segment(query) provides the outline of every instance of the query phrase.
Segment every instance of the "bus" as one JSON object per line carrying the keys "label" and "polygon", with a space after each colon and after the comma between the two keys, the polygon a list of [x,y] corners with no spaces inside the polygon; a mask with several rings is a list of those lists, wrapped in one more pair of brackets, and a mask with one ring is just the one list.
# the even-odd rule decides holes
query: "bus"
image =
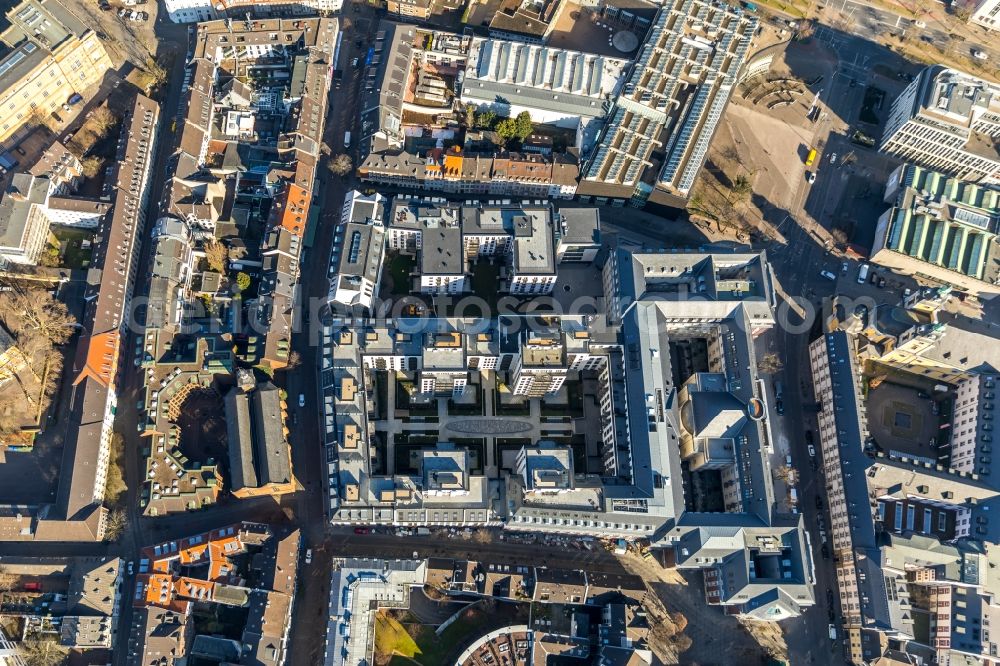
{"label": "bus", "polygon": [[816,149],[810,149],[805,162],[806,166],[811,166],[814,162],[817,155]]}

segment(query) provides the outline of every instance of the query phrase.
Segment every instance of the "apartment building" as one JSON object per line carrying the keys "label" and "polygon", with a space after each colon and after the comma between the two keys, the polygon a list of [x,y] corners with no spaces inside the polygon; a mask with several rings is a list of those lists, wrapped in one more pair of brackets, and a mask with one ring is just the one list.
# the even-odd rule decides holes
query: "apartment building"
{"label": "apartment building", "polygon": [[379,287],[385,246],[385,235],[384,220],[385,198],[377,193],[367,196],[355,190],[346,195],[339,227],[336,234],[330,261],[331,283],[329,301],[346,307],[357,306],[370,310]]}
{"label": "apartment building", "polygon": [[[206,233],[214,230],[218,222],[244,219],[252,213],[246,204],[235,205],[235,194],[240,188],[272,203],[260,245],[260,277],[257,296],[250,304],[249,327],[264,338],[260,358],[274,368],[285,367],[289,358],[303,238],[308,220],[317,216],[312,200],[331,75],[331,63],[337,41],[337,20],[311,17],[208,21],[198,25],[191,84],[186,101],[185,120],[180,129],[179,149],[167,196],[167,211]],[[270,66],[279,61],[288,87],[279,95],[269,88],[236,81],[264,63]],[[272,141],[276,151],[268,160],[273,167],[264,172],[248,165],[246,140]],[[277,104],[283,94],[286,103]]]}
{"label": "apartment building", "polygon": [[989,30],[996,30],[1000,29],[1000,0],[978,0],[969,19],[970,22],[977,24]]}
{"label": "apartment building", "polygon": [[607,115],[606,126],[597,147],[582,172],[578,193],[585,201],[642,207],[647,202],[672,207],[683,207],[704,162],[712,138],[734,88],[757,29],[757,17],[736,6],[693,0],[672,0],[662,5],[630,74]]}
{"label": "apartment building", "polygon": [[389,13],[401,18],[425,20],[431,16],[432,0],[387,0],[387,9]]}
{"label": "apartment building", "polygon": [[11,263],[29,265],[35,265],[48,241],[50,221],[45,212],[46,203],[48,199],[49,181],[45,178],[37,178],[27,173],[17,173],[13,178],[0,200],[0,257]]}
{"label": "apartment building", "polygon": [[[741,616],[776,619],[795,616],[814,602],[811,552],[800,516],[782,514],[773,492],[767,454],[772,436],[766,418],[766,390],[757,375],[753,337],[773,325],[774,294],[766,258],[763,254],[635,253],[624,247],[612,247],[604,266],[608,311],[592,315],[503,316],[491,321],[452,319],[397,319],[388,325],[356,325],[346,319],[324,329],[323,395],[329,514],[334,524],[455,525],[501,524],[515,530],[651,539],[656,547],[670,549],[683,567],[705,571],[707,600]],[[577,469],[570,446],[546,443],[543,435],[508,458],[513,474],[481,475],[468,448],[444,440],[415,452],[406,473],[383,474],[372,457],[373,442],[386,423],[376,407],[378,372],[412,374],[411,400],[460,399],[494,372],[505,387],[493,401],[556,400],[570,380],[586,382],[597,406],[588,436],[600,450],[602,471]],[[416,211],[394,201],[387,227],[388,242],[427,251],[426,236],[407,224],[428,216],[466,231],[466,211],[428,202]],[[711,516],[694,508],[681,469],[686,461],[692,474],[721,474],[724,486],[712,500]],[[469,246],[486,256],[500,254],[517,242],[485,223]],[[690,373],[673,360],[681,347],[704,349],[702,367]],[[525,415],[509,420],[499,412],[487,419],[497,430],[535,428]],[[491,443],[496,434],[486,429],[483,436]]]}
{"label": "apartment building", "polygon": [[880,151],[892,156],[964,181],[989,185],[1000,185],[1000,89],[997,85],[966,73],[934,64],[922,70],[892,104],[879,147]]}
{"label": "apartment building", "polygon": [[393,202],[389,217],[387,236],[390,249],[415,251],[419,256],[420,290],[424,293],[461,293],[467,289],[471,263],[488,257],[500,257],[508,262],[510,272],[507,288],[510,293],[520,295],[550,293],[556,279],[556,242],[552,207],[546,204],[526,201],[519,204],[470,202],[461,206],[440,201],[398,197]]}
{"label": "apartment building", "polygon": [[984,298],[991,298],[1000,293],[1000,243],[996,240],[1000,223],[1000,190],[967,182],[911,164],[904,164],[897,168],[889,178],[884,199],[893,206],[880,217],[876,229],[871,256],[873,262],[898,272]]}
{"label": "apartment building", "polygon": [[150,328],[175,330],[182,324],[185,302],[188,296],[195,267],[192,232],[187,223],[176,218],[164,217],[156,221],[152,234],[154,240],[149,287],[147,295],[146,326]]}
{"label": "apartment building", "polygon": [[94,249],[90,275],[84,294],[86,304],[76,363],[72,369],[76,376],[69,397],[70,412],[64,446],[57,502],[57,516],[39,522],[35,538],[62,540],[87,538],[97,540],[103,537],[105,509],[101,506],[106,480],[116,408],[123,333],[129,322],[132,289],[138,264],[140,241],[145,232],[145,218],[149,196],[149,186],[159,130],[159,106],[151,99],[138,95],[122,124],[115,169],[110,181],[114,184],[112,210],[98,229],[99,242]]}
{"label": "apartment building", "polygon": [[3,112],[0,122],[0,147],[9,148],[22,138],[37,122],[58,109],[74,94],[80,94],[102,81],[104,74],[114,66],[96,32],[55,0],[23,0],[6,12],[10,25],[0,36],[0,40],[11,50],[0,62],[0,108]]}
{"label": "apartment building", "polygon": [[172,22],[177,23],[195,23],[227,18],[244,18],[248,12],[259,18],[301,16],[310,16],[320,12],[337,12],[342,8],[343,0],[268,0],[251,2],[247,0],[166,0],[164,5]]}
{"label": "apartment building", "polygon": [[286,661],[287,639],[293,608],[302,538],[298,530],[278,532],[263,524],[243,522],[200,534],[143,548],[139,562],[132,602],[137,616],[145,629],[134,651],[126,659],[130,666],[155,666],[167,659],[187,659],[194,642],[192,612],[195,603],[247,608],[247,620],[239,639],[236,658],[241,661],[271,666],[282,666]]}

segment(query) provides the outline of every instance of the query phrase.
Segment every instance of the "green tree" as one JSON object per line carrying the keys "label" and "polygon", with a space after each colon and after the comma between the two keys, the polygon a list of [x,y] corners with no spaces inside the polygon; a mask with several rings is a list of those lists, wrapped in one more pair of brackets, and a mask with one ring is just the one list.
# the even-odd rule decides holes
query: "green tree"
{"label": "green tree", "polygon": [[475,108],[473,104],[467,104],[463,110],[463,122],[466,127],[470,128],[474,127],[476,123],[476,119]]}
{"label": "green tree", "polygon": [[505,141],[513,139],[517,134],[517,124],[515,120],[510,118],[505,118],[496,123],[495,130],[499,137]]}
{"label": "green tree", "polygon": [[518,114],[515,120],[515,135],[517,139],[523,142],[533,131],[533,125],[529,111],[523,111]]}
{"label": "green tree", "polygon": [[249,275],[243,272],[239,272],[236,277],[236,284],[241,292],[246,290],[250,287],[251,279]]}
{"label": "green tree", "polygon": [[476,115],[475,122],[475,126],[484,129],[493,129],[497,121],[496,113],[490,110],[486,110]]}

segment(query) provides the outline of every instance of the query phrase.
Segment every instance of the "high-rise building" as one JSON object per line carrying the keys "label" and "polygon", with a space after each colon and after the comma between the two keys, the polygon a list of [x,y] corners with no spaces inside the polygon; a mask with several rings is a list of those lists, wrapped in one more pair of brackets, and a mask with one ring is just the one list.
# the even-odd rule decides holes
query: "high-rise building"
{"label": "high-rise building", "polygon": [[893,102],[878,150],[893,156],[970,182],[1000,184],[1000,86],[963,72],[935,64],[923,70]]}

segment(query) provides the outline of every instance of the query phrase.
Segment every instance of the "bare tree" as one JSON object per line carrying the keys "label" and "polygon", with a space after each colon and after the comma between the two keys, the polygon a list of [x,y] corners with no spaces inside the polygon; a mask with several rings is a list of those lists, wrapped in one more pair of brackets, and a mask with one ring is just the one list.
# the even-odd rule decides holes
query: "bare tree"
{"label": "bare tree", "polygon": [[346,154],[339,154],[328,161],[328,168],[333,175],[341,177],[348,175],[353,169],[353,163],[350,156]]}
{"label": "bare tree", "polygon": [[15,575],[10,573],[0,565],[0,593],[13,591],[18,581],[18,577]]}
{"label": "bare tree", "polygon": [[96,156],[88,156],[81,161],[83,175],[88,178],[94,178],[99,174],[104,165],[104,159]]}
{"label": "bare tree", "polygon": [[773,375],[780,371],[783,367],[783,363],[780,357],[776,353],[770,352],[764,355],[758,362],[758,371],[763,374],[769,375]]}
{"label": "bare tree", "polygon": [[291,370],[296,368],[300,366],[302,361],[301,355],[296,351],[293,350],[289,352],[286,367],[285,365],[284,370]]}
{"label": "bare tree", "polygon": [[781,465],[773,471],[776,478],[788,484],[793,483],[795,475],[795,470],[791,467],[787,465]]}
{"label": "bare tree", "polygon": [[4,281],[9,289],[0,293],[0,313],[8,329],[17,337],[19,346],[30,346],[38,341],[31,338],[43,338],[53,345],[61,345],[68,341],[74,332],[76,321],[63,303],[57,300],[48,292],[35,286],[27,286],[17,281]]}
{"label": "bare tree", "polygon": [[479,528],[473,532],[472,537],[474,542],[482,544],[491,543],[493,539],[493,535],[490,530],[483,528]]}
{"label": "bare tree", "polygon": [[107,542],[117,541],[122,535],[128,527],[128,517],[125,511],[120,507],[109,512],[107,519],[105,530],[104,539]]}
{"label": "bare tree", "polygon": [[151,57],[146,60],[145,71],[149,75],[151,82],[148,87],[150,89],[158,87],[166,82],[168,75],[168,71],[153,58]]}
{"label": "bare tree", "polygon": [[97,135],[102,137],[107,135],[118,122],[117,116],[105,105],[94,109],[88,121]]}
{"label": "bare tree", "polygon": [[831,231],[831,236],[834,242],[839,245],[844,245],[848,242],[848,238],[847,234],[845,230],[839,227],[834,227]]}
{"label": "bare tree", "polygon": [[116,432],[112,434],[110,460],[105,486],[104,502],[107,507],[114,507],[119,506],[128,488],[125,481],[124,458],[124,438],[121,433]]}
{"label": "bare tree", "polygon": [[228,252],[226,248],[222,243],[215,239],[212,239],[205,243],[204,248],[205,256],[210,268],[214,271],[221,273],[225,272],[228,256]]}
{"label": "bare tree", "polygon": [[18,655],[27,666],[60,666],[68,661],[68,649],[61,646],[54,640],[27,640],[18,644]]}

